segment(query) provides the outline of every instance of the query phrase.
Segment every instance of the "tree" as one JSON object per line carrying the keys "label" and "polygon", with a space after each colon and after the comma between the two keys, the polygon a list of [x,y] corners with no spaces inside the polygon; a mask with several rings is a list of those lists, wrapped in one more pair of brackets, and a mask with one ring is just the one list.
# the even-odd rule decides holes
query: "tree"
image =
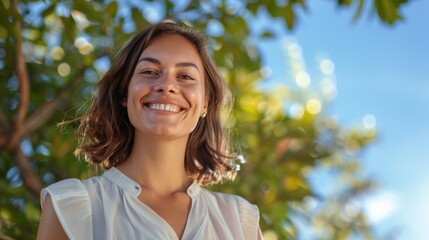
{"label": "tree", "polygon": [[[283,19],[289,29],[293,29],[298,19],[297,9],[307,10],[307,2],[303,0],[291,0],[279,5],[277,1],[245,1],[241,2],[213,1],[186,1],[179,3],[172,1],[145,1],[138,5],[127,2],[78,0],[72,1],[6,1],[0,1],[0,79],[1,92],[0,127],[0,238],[32,239],[35,235],[39,216],[39,192],[43,186],[67,177],[88,178],[96,173],[84,163],[76,161],[72,153],[76,143],[72,134],[72,127],[61,130],[55,126],[59,121],[79,115],[86,109],[85,101],[91,93],[93,85],[108,65],[117,47],[126,41],[129,35],[151,23],[167,18],[184,20],[200,29],[205,29],[213,49],[213,56],[225,75],[236,98],[233,115],[227,122],[249,163],[242,165],[238,179],[234,183],[221,186],[223,190],[240,194],[259,205],[263,217],[261,223],[263,230],[283,238],[297,236],[296,224],[292,217],[317,215],[327,219],[340,214],[325,216],[323,209],[315,213],[306,208],[305,201],[309,197],[318,198],[308,181],[307,173],[324,163],[350,180],[339,195],[331,196],[325,203],[337,198],[337,214],[345,208],[338,203],[346,203],[368,188],[372,183],[367,179],[356,179],[359,164],[353,158],[375,137],[375,133],[343,129],[327,116],[303,109],[301,118],[295,118],[284,111],[285,100],[291,100],[295,90],[288,88],[272,92],[258,90],[256,84],[261,78],[260,60],[257,48],[249,39],[250,35],[256,39],[272,37],[269,30],[252,35],[247,20],[262,9],[266,9],[272,17]],[[324,228],[342,236],[353,233],[370,234],[370,230],[362,213],[358,212],[351,218],[343,220],[340,228],[330,219]],[[373,0],[373,7],[379,19],[387,24],[393,24],[402,18],[398,10],[407,0],[389,1]],[[341,0],[334,4],[343,7],[357,6],[355,18],[361,16],[365,1]]]}

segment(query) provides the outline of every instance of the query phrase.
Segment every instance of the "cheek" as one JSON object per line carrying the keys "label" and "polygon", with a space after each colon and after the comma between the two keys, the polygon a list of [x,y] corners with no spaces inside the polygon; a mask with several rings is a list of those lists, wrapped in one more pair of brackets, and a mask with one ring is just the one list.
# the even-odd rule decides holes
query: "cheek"
{"label": "cheek", "polygon": [[200,91],[199,90],[196,94],[195,92],[195,99],[196,105],[198,108],[198,109],[202,111],[206,105],[206,94],[205,96],[204,90]]}
{"label": "cheek", "polygon": [[141,82],[135,81],[131,81],[129,86],[128,86],[126,99],[124,99],[124,103],[125,101],[129,117],[131,118],[138,112],[141,107],[140,104],[140,100],[143,95],[146,94],[148,88],[144,86],[145,85]]}
{"label": "cheek", "polygon": [[149,86],[142,81],[131,81],[129,86],[128,89],[128,100],[131,100],[133,97],[138,96],[145,92],[149,89]]}

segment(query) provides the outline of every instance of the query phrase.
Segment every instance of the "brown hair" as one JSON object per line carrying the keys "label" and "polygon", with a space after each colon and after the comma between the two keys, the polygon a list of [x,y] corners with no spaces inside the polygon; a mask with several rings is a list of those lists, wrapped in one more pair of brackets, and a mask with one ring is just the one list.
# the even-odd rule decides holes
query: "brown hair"
{"label": "brown hair", "polygon": [[96,85],[96,91],[92,98],[91,105],[85,115],[80,118],[80,125],[78,129],[78,134],[80,141],[75,153],[79,155],[84,154],[87,162],[107,169],[128,159],[132,149],[134,136],[134,128],[129,120],[126,108],[120,103],[126,98],[128,86],[139,57],[144,50],[156,37],[162,34],[178,34],[184,37],[194,45],[201,58],[205,70],[206,88],[206,94],[209,99],[206,117],[200,120],[188,140],[185,155],[185,168],[189,175],[201,185],[217,183],[225,179],[233,179],[235,175],[235,164],[233,160],[236,156],[232,154],[226,133],[221,124],[220,116],[221,110],[227,102],[228,91],[223,78],[217,69],[213,61],[207,52],[207,41],[205,36],[188,27],[182,27],[172,22],[162,22],[148,27],[137,34],[124,45],[116,56],[111,67]]}

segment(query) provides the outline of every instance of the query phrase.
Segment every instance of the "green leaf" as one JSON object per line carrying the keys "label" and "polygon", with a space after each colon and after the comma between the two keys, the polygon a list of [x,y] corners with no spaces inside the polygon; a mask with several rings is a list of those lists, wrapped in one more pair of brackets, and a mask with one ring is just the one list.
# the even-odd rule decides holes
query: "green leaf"
{"label": "green leaf", "polygon": [[283,18],[284,19],[289,30],[293,29],[293,28],[295,24],[295,15],[291,4],[289,4],[285,7],[284,11],[285,10]]}
{"label": "green leaf", "polygon": [[175,5],[174,6],[174,1],[166,0],[164,1],[165,7],[165,12],[167,16],[172,16],[173,14],[174,9]]}
{"label": "green leaf", "polygon": [[262,39],[263,38],[272,38],[274,35],[272,31],[267,30],[265,31],[261,34]]}
{"label": "green leaf", "polygon": [[0,27],[0,39],[6,39],[7,35],[8,37],[8,32],[6,28],[4,28],[1,24]]}
{"label": "green leaf", "polygon": [[75,40],[77,35],[77,31],[76,24],[73,18],[71,17],[62,17],[60,18],[64,26],[64,29],[67,29],[63,33],[65,37],[64,41],[66,39],[71,43],[73,43]]}
{"label": "green leaf", "polygon": [[364,5],[365,0],[359,0],[358,8],[357,9],[354,15],[353,19],[356,21],[361,15]]}
{"label": "green leaf", "polygon": [[348,6],[354,1],[352,0],[338,0],[338,5],[341,5],[339,6],[344,5]]}
{"label": "green leaf", "polygon": [[114,18],[116,15],[118,7],[118,3],[116,1],[112,1],[112,2],[108,4],[106,8],[106,13],[111,17],[109,18]]}
{"label": "green leaf", "polygon": [[131,11],[132,15],[132,18],[136,26],[137,30],[140,30],[144,28],[148,25],[148,22],[143,18],[143,14],[142,13],[138,8],[132,7]]}
{"label": "green leaf", "polygon": [[[5,6],[3,2],[4,1],[0,1],[0,14],[3,14],[0,16],[7,16],[8,14],[7,15],[7,10],[10,6],[9,5],[9,7]],[[8,3],[10,4],[11,3],[7,2]]]}
{"label": "green leaf", "polygon": [[398,11],[398,7],[399,7],[398,3],[395,4],[395,3],[389,0],[375,0],[375,6],[376,10],[382,21],[390,25],[394,24],[397,20],[401,20],[402,18]]}
{"label": "green leaf", "polygon": [[125,19],[124,18],[120,18],[118,22],[115,27],[115,31],[117,32],[121,32],[122,30]]}
{"label": "green leaf", "polygon": [[261,6],[261,3],[257,2],[259,1],[256,1],[252,2],[247,5],[247,9],[254,15],[256,15],[258,11],[260,6]]}
{"label": "green leaf", "polygon": [[91,21],[98,21],[102,19],[102,15],[97,9],[94,2],[83,0],[74,0],[73,3],[73,9],[77,10],[85,14],[87,18]]}
{"label": "green leaf", "polygon": [[46,9],[42,11],[42,17],[44,18],[53,13],[54,13],[54,12],[56,8],[56,4],[54,4],[56,3],[52,4],[46,8]]}

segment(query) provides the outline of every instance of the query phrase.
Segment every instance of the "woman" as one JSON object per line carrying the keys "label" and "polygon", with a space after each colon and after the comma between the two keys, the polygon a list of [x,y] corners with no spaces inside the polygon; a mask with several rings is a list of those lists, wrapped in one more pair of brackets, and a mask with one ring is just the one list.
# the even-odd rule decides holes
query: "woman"
{"label": "woman", "polygon": [[205,37],[200,34],[172,23],[161,23],[149,27],[135,36],[121,49],[111,67],[98,83],[91,107],[80,120],[81,143],[77,150],[77,154],[84,154],[88,162],[107,169],[102,175],[85,180],[67,179],[49,186],[42,191],[42,214],[37,239],[234,239],[261,239],[259,228],[259,215],[257,207],[238,196],[211,192],[200,187],[233,178],[235,174],[234,160],[220,122],[220,112],[223,105],[226,88],[223,80],[206,50],[207,45]]}

